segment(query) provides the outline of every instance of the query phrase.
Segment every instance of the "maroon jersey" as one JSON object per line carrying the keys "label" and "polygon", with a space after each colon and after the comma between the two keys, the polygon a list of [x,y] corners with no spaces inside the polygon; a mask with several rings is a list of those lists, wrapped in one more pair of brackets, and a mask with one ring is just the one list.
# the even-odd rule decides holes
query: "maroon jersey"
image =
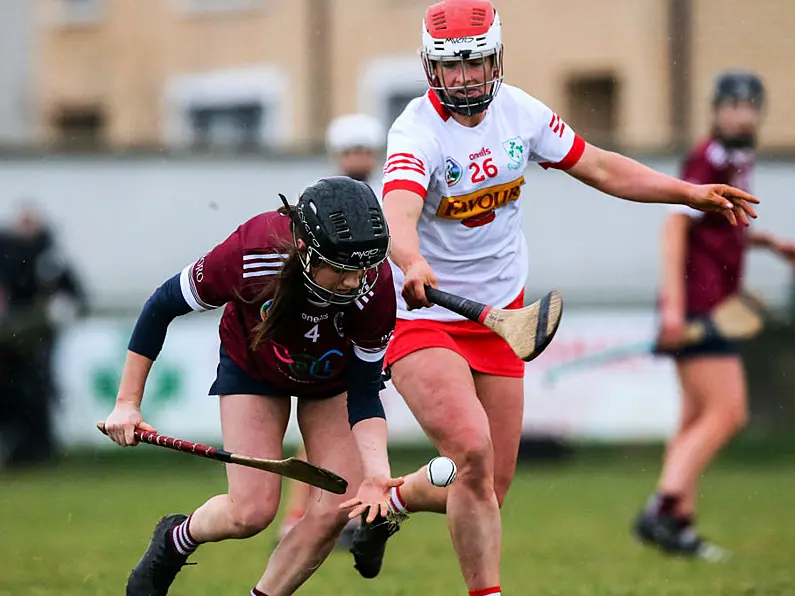
{"label": "maroon jersey", "polygon": [[[703,213],[689,210],[693,218],[688,233],[686,263],[686,309],[689,314],[698,315],[705,314],[725,298],[739,290],[743,271],[744,254],[747,243],[747,228],[742,225],[734,226],[720,213]],[[684,164],[682,178],[695,184],[727,184],[748,191],[754,164],[753,152],[746,150],[728,150],[716,140],[709,140],[696,147],[690,154]]]}
{"label": "maroon jersey", "polygon": [[[223,242],[181,272],[180,281],[183,297],[193,310],[207,310],[225,306],[219,329],[221,343],[233,361],[252,377],[284,390],[307,396],[346,391],[346,367],[353,353],[363,360],[373,362],[382,358],[395,325],[396,303],[390,266],[386,261],[380,265],[378,279],[372,290],[349,305],[320,304],[307,298],[302,305],[295,305],[292,318],[284,323],[290,335],[280,334],[279,341],[267,341],[254,352],[250,348],[256,327],[266,316],[272,293],[265,292],[263,300],[254,301],[267,287],[280,268],[287,249],[292,243],[289,217],[274,211],[256,216],[244,223]],[[371,280],[376,272],[370,272]]]}

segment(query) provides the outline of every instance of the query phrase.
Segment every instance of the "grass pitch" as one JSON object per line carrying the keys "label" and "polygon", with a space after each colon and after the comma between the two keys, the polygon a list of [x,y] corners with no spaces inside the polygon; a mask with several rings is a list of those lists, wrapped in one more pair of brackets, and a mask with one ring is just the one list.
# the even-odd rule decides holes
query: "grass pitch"
{"label": "grass pitch", "polygon": [[[653,487],[659,464],[659,449],[611,449],[598,453],[577,451],[572,459],[560,465],[522,465],[503,510],[504,528],[502,586],[506,595],[795,595],[795,461],[790,452],[738,457],[726,456],[704,477],[700,526],[704,533],[735,553],[731,561],[721,565],[673,559],[636,545],[629,537],[628,524]],[[53,469],[0,475],[0,492],[2,541],[0,545],[0,596],[116,596],[123,593],[126,577],[144,550],[155,522],[166,512],[189,512],[226,486],[223,466],[180,454],[155,452],[144,446],[119,454],[70,456]],[[376,580],[360,580],[347,553],[335,552],[299,593],[308,595],[445,596],[465,593],[443,516],[423,514],[413,516],[390,542],[383,571]],[[175,595],[246,595],[259,578],[274,543],[275,526],[251,540],[205,545],[191,558],[199,564],[184,568],[170,592]],[[403,473],[427,461],[431,453],[396,453],[393,458],[394,473]]]}

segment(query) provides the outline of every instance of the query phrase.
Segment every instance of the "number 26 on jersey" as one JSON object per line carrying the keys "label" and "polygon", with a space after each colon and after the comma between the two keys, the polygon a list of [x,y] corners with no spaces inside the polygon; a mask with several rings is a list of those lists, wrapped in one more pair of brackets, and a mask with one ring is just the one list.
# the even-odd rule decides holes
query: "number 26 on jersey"
{"label": "number 26 on jersey", "polygon": [[492,163],[492,158],[486,158],[481,166],[476,162],[471,162],[468,168],[472,171],[471,180],[472,183],[479,183],[485,181],[487,177],[492,178],[498,174],[498,167]]}

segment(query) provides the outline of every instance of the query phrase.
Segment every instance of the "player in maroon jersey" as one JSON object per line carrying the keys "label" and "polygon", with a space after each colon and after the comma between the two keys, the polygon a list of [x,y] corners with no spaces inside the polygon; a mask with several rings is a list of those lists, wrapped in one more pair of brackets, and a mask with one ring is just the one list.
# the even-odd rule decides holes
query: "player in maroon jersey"
{"label": "player in maroon jersey", "polygon": [[[341,116],[331,121],[326,134],[326,145],[329,155],[333,158],[339,174],[367,183],[373,189],[376,196],[380,196],[380,189],[373,185],[372,180],[380,154],[386,144],[386,132],[377,118],[364,114],[358,113]],[[279,530],[279,540],[292,529],[305,512],[311,497],[308,484],[288,479],[285,489],[286,495],[285,512]],[[347,551],[350,547],[352,535],[359,522],[358,518],[349,521],[339,538],[336,546]],[[306,453],[303,445],[300,444],[295,457],[306,459]]]}
{"label": "player in maroon jersey", "polygon": [[[697,345],[680,348],[687,319],[705,315],[720,302],[741,289],[744,253],[749,246],[767,247],[795,264],[795,245],[741,226],[732,226],[720,215],[677,208],[666,223],[663,242],[664,265],[660,313],[661,317],[660,346],[674,357],[682,393],[682,410],[679,428],[669,442],[657,492],[634,522],[633,532],[643,542],[655,545],[668,552],[711,559],[724,559],[727,552],[711,544],[697,534],[693,526],[699,478],[724,444],[744,426],[747,415],[746,388],[742,364],[735,346],[724,340],[709,340]],[[754,147],[765,95],[761,80],[753,73],[727,72],[717,78],[713,97],[714,121],[711,137],[692,150],[683,167],[683,179],[698,184],[725,183],[748,191],[754,162]]]}
{"label": "player in maroon jersey", "polygon": [[[225,306],[220,325],[220,363],[210,393],[219,396],[224,449],[266,459],[282,458],[282,443],[291,410],[291,395],[298,398],[298,418],[309,461],[347,477],[350,489],[345,496],[314,490],[306,514],[278,545],[252,595],[293,593],[327,557],[350,514],[365,513],[370,517],[386,513],[390,489],[402,482],[391,478],[386,446],[387,432],[381,399],[383,356],[395,324],[396,300],[388,262],[390,236],[379,202],[369,186],[346,177],[325,178],[305,190],[295,207],[286,206],[250,219],[216,247],[159,287],[144,306],[132,335],[115,408],[106,421],[107,433],[120,445],[135,445],[134,428],[153,430],[143,419],[140,409],[146,378],[163,344],[169,323],[178,315]],[[128,578],[128,596],[165,595],[178,572],[201,543],[251,537],[270,525],[280,501],[281,477],[230,464],[227,468],[228,492],[210,499],[190,515],[166,515],[157,525],[147,551]]]}

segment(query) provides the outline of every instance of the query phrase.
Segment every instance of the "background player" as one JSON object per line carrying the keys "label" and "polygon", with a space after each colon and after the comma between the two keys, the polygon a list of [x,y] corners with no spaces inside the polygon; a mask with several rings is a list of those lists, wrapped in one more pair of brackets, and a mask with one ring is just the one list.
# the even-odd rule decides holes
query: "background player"
{"label": "background player", "polygon": [[[760,246],[770,249],[795,265],[795,245],[739,226],[732,226],[718,214],[676,207],[665,225],[663,241],[663,275],[660,305],[661,327],[659,342],[675,359],[682,395],[681,417],[678,429],[669,442],[657,492],[634,522],[633,531],[639,539],[673,553],[722,559],[726,553],[698,536],[693,527],[699,478],[724,444],[745,425],[747,414],[747,392],[742,363],[735,345],[718,339],[679,349],[687,319],[706,314],[721,301],[742,289],[743,261],[747,246]],[[764,88],[757,74],[743,72],[726,72],[717,77],[712,97],[713,125],[710,137],[694,148],[684,163],[682,178],[696,184],[729,184],[748,190],[754,166],[754,150],[764,102]]]}
{"label": "background player", "polygon": [[[386,131],[381,123],[377,118],[364,114],[357,113],[340,116],[332,121],[327,130],[326,141],[327,152],[334,159],[336,167],[340,174],[373,185],[379,183],[374,178],[374,174],[379,163],[382,159],[386,143]],[[375,194],[380,197],[380,193]]]}
{"label": "background player", "polygon": [[[333,158],[339,174],[368,184],[373,189],[376,196],[380,198],[380,184],[374,183],[373,174],[385,148],[386,132],[382,124],[374,117],[364,114],[351,114],[338,117],[332,121],[327,130],[326,143],[328,154]],[[288,479],[286,513],[279,530],[279,540],[290,530],[305,513],[310,495],[309,485]],[[346,550],[350,547],[353,532],[358,524],[358,519],[349,521],[337,542],[337,546]],[[301,443],[295,457],[306,459],[305,447]]]}
{"label": "background player", "polygon": [[[524,365],[499,336],[427,302],[424,283],[497,307],[520,308],[529,267],[519,200],[525,181],[523,174],[529,162],[562,170],[607,194],[633,201],[684,204],[747,224],[747,214],[755,215],[746,201],[757,202],[751,195],[724,185],[698,186],[658,173],[629,158],[589,145],[546,105],[515,87],[503,84],[501,29],[499,15],[488,0],[445,0],[428,8],[423,25],[422,58],[431,90],[411,102],[390,129],[384,175],[384,207],[393,237],[393,276],[399,297],[397,330],[386,355],[394,384],[437,449],[457,463],[459,474],[448,490],[430,486],[422,470],[408,476],[402,488],[392,490],[392,509],[400,514],[409,511],[446,511],[453,543],[470,594],[480,596],[500,594],[501,507],[514,474],[522,426]],[[379,520],[362,526],[355,534],[352,549],[357,570],[367,578],[380,571],[386,541],[397,527]]]}
{"label": "background player", "polygon": [[[152,429],[142,418],[140,406],[148,373],[164,342],[169,322],[179,315],[226,306],[220,324],[221,349],[217,377],[210,392],[219,395],[224,448],[235,452],[268,459],[282,458],[282,441],[290,415],[292,395],[298,397],[298,418],[309,461],[338,472],[350,481],[347,499],[355,495],[372,516],[385,507],[390,488],[401,481],[390,479],[383,408],[379,396],[384,352],[395,322],[395,298],[387,257],[391,241],[378,200],[367,185],[346,177],[324,179],[305,190],[296,206],[258,215],[245,223],[211,251],[163,284],[145,304],[133,332],[115,408],[105,421],[108,434],[120,445],[134,445],[134,428]],[[232,465],[227,467],[228,493],[211,498],[191,515],[166,515],[157,525],[146,553],[130,575],[126,593],[131,596],[165,595],[178,572],[201,543],[254,536],[274,520],[280,499],[281,476]],[[251,594],[274,596],[293,593],[326,558],[348,518],[341,505],[347,497],[314,490],[306,514],[272,553],[266,571]]]}

